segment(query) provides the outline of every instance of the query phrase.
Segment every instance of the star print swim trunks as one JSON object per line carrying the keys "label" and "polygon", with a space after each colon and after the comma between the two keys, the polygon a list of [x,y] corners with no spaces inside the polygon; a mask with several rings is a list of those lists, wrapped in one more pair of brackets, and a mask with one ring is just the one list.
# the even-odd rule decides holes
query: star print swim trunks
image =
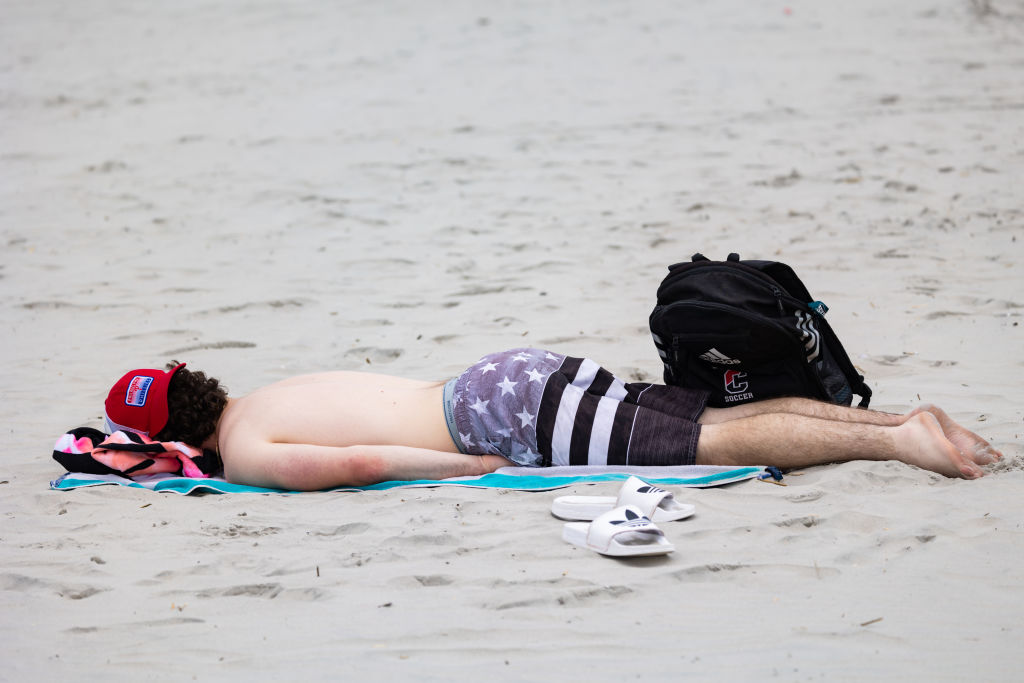
{"label": "star print swim trunks", "polygon": [[535,349],[516,349],[487,355],[446,386],[445,395],[446,416],[452,416],[448,421],[453,440],[463,453],[502,455],[520,466],[542,466],[542,457],[537,451],[537,419],[546,381],[563,363],[565,356]]}
{"label": "star print swim trunks", "polygon": [[697,420],[705,407],[708,393],[647,383],[625,383],[590,359],[571,357],[539,349],[521,348],[488,355],[444,386],[444,412],[452,440],[463,454],[498,454],[521,466],[580,465],[678,465],[694,463],[700,430]]}

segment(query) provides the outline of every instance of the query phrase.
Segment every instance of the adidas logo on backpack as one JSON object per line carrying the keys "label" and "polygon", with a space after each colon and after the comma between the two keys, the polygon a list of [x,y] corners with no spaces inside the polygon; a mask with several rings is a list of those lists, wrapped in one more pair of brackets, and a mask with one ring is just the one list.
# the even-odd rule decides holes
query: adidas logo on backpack
{"label": "adidas logo on backpack", "polygon": [[653,339],[664,366],[664,383],[710,391],[709,406],[719,407],[780,396],[805,396],[850,406],[854,394],[861,396],[860,407],[868,407],[871,392],[825,319],[826,305],[813,299],[789,265],[773,261],[741,260],[737,254],[730,254],[727,261],[712,261],[697,253],[689,263],[674,264],[658,289],[657,303],[649,319]]}
{"label": "adidas logo on backpack", "polygon": [[727,356],[716,349],[712,348],[700,355],[699,358],[713,364],[731,365],[738,364],[742,361]]}

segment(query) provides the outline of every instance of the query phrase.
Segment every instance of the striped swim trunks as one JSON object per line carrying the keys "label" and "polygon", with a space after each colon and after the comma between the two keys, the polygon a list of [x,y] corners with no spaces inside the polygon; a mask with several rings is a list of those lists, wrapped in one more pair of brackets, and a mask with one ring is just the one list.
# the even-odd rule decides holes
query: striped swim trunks
{"label": "striped swim trunks", "polygon": [[463,454],[498,454],[521,466],[582,465],[678,465],[694,463],[700,430],[697,420],[706,406],[707,393],[647,383],[625,383],[591,360],[566,356],[543,350],[524,348],[487,355],[445,386],[445,414],[453,440]]}

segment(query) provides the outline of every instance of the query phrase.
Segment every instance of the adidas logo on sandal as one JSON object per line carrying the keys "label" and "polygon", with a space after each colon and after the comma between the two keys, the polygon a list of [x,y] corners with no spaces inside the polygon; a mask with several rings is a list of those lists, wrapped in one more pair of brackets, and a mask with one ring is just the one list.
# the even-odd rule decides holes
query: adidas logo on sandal
{"label": "adidas logo on sandal", "polygon": [[625,519],[617,520],[611,520],[610,523],[614,525],[624,524],[628,528],[640,528],[652,525],[652,523],[646,516],[638,515],[629,509],[628,508],[623,511],[625,515]]}

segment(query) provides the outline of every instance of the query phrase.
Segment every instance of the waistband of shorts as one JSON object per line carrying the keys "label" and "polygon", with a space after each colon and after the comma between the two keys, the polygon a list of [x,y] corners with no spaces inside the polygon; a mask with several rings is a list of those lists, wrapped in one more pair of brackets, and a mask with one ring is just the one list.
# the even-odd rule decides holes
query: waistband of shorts
{"label": "waistband of shorts", "polygon": [[466,453],[462,444],[455,421],[454,410],[454,395],[456,386],[457,378],[453,378],[444,385],[443,394],[443,408],[448,431],[453,442],[461,453]]}

